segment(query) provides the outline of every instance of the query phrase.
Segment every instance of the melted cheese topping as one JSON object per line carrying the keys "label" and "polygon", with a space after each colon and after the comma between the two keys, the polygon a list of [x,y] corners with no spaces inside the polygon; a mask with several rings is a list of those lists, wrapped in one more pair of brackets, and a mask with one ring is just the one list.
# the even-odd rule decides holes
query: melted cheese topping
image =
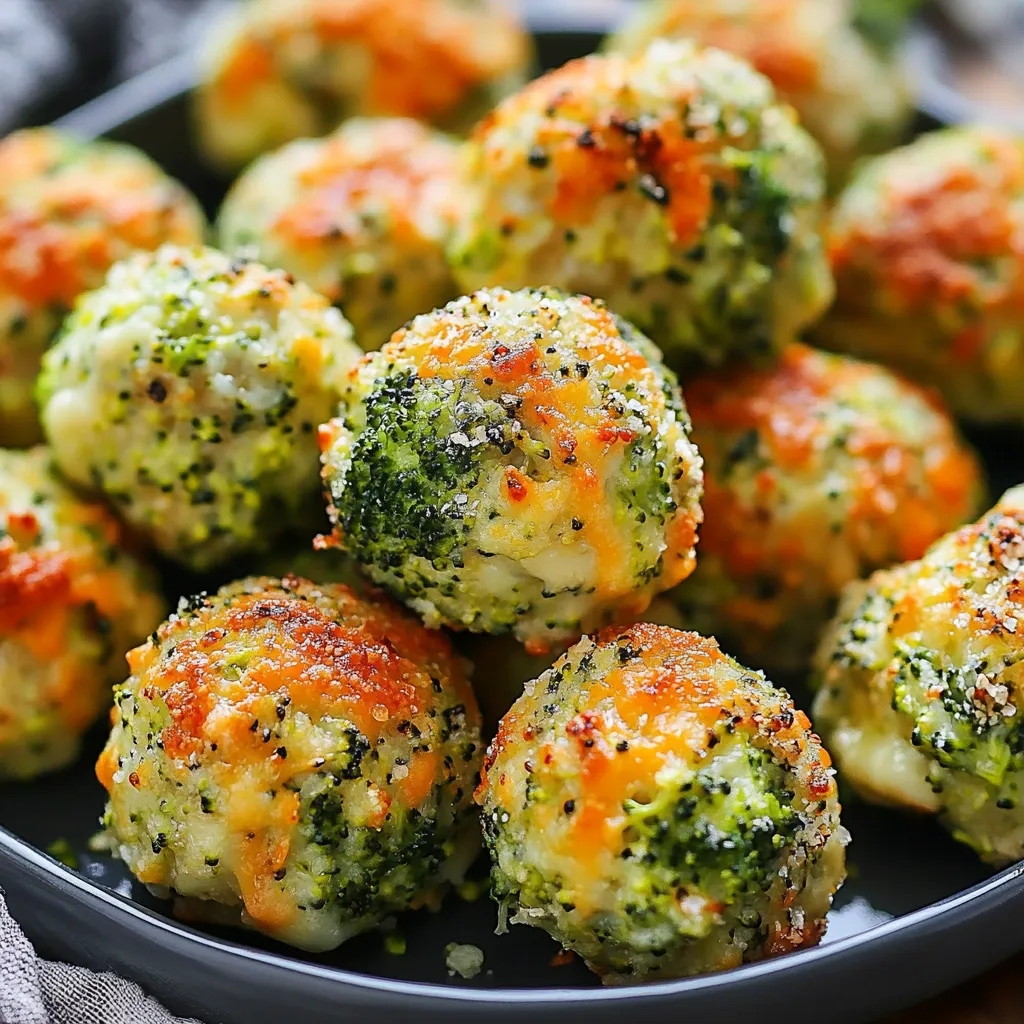
{"label": "melted cheese topping", "polygon": [[[619,398],[611,402],[598,381],[619,392],[632,385],[637,431],[664,431],[679,462],[670,479],[679,488],[690,481],[682,466],[693,457],[678,421],[667,422],[670,413],[660,373],[622,336],[617,318],[602,304],[583,296],[563,304],[529,292],[511,293],[496,289],[461,300],[397,333],[380,354],[390,366],[414,366],[420,379],[470,380],[479,396],[515,409],[516,419],[547,457],[532,461],[529,475],[512,466],[501,468],[500,494],[509,507],[509,521],[580,523],[566,531],[564,544],[587,545],[593,553],[593,584],[600,599],[623,598],[636,591],[633,536],[623,526],[614,501],[614,482],[634,436]],[[673,586],[693,570],[700,509],[680,493],[677,511],[666,531],[660,590]],[[495,542],[505,540],[506,554],[517,557],[517,531],[509,524],[503,539],[501,519],[492,531]],[[512,319],[488,326],[489,310]],[[637,595],[636,615],[650,602],[650,595]]]}
{"label": "melted cheese topping", "polygon": [[[477,801],[512,808],[522,803],[520,762],[525,754],[531,779],[542,789],[558,789],[561,780],[572,780],[576,809],[569,816],[557,800],[531,805],[538,832],[546,836],[551,856],[596,882],[608,872],[608,858],[619,856],[625,843],[625,801],[649,802],[662,777],[671,776],[679,765],[699,766],[719,740],[717,734],[723,722],[731,722],[731,732],[749,735],[795,772],[807,801],[835,799],[836,790],[829,756],[810,733],[810,721],[781,694],[765,684],[762,677],[744,673],[722,653],[715,640],[661,626],[640,623],[627,629],[610,628],[580,645],[591,650],[620,647],[640,654],[592,681],[568,718],[550,725],[540,708],[548,699],[542,680],[528,685],[526,694],[503,719],[486,757]],[[556,669],[584,653],[578,648],[556,663]],[[574,885],[574,891],[586,891],[586,883]]]}
{"label": "melted cheese topping", "polygon": [[[320,851],[310,851],[310,817],[321,813],[305,794],[325,774],[333,787],[344,786],[344,820],[322,819],[315,829],[374,830],[383,845],[393,841],[398,822],[441,816],[446,828],[468,798],[479,742],[463,747],[462,742],[479,734],[479,713],[462,665],[442,634],[426,630],[391,604],[359,599],[343,585],[317,585],[291,576],[281,581],[256,578],[234,584],[193,606],[185,606],[128,658],[133,674],[118,697],[121,714],[95,770],[111,797],[111,827],[123,843],[118,847],[140,879],[231,904],[230,885],[237,884],[247,922],[308,948],[327,948],[340,942],[352,914],[343,904],[324,918],[310,917],[300,892],[283,881],[288,872],[312,872],[327,840],[313,838]],[[163,826],[166,802],[152,803],[171,784],[180,810]],[[189,806],[201,804],[201,813],[189,818]]]}
{"label": "melted cheese topping", "polygon": [[[839,206],[829,238],[829,251],[840,291],[840,301],[877,302],[885,294],[903,310],[932,310],[936,305],[955,306],[964,303],[987,310],[1010,309],[1019,311],[1024,301],[1024,235],[1019,208],[1024,185],[1024,147],[1015,139],[988,129],[962,129],[934,134],[869,166]],[[968,363],[985,337],[979,338],[968,335],[960,339],[956,354]],[[878,293],[860,297],[867,274]]]}
{"label": "melted cheese topping", "polygon": [[[981,489],[980,468],[974,454],[961,441],[951,420],[928,394],[867,363],[830,356],[802,346],[792,346],[772,370],[732,372],[697,380],[687,392],[698,446],[708,453],[707,522],[702,532],[703,549],[725,560],[730,572],[744,578],[769,569],[783,561],[817,566],[821,530],[809,530],[806,518],[785,514],[794,487],[809,488],[822,504],[816,511],[823,523],[836,521],[848,543],[863,550],[858,561],[877,564],[919,558],[934,541],[973,512]],[[746,436],[754,436],[753,477],[735,472],[740,457],[729,455]],[[842,508],[829,510],[827,492],[836,491]],[[750,529],[753,520],[763,528]]]}
{"label": "melted cheese topping", "polygon": [[[1016,732],[1024,704],[1024,660],[1021,655],[1024,632],[1024,487],[1010,490],[980,521],[955,531],[931,547],[922,560],[875,574],[868,582],[849,589],[833,627],[823,640],[816,663],[821,689],[815,707],[816,718],[826,731],[845,775],[869,798],[941,815],[954,832],[995,864],[1018,859],[1023,853],[1017,796],[1021,783]],[[886,772],[880,772],[883,756],[889,758]]]}
{"label": "melted cheese topping", "polygon": [[695,440],[706,461],[705,523],[701,532],[702,556],[695,575],[676,592],[681,609],[694,627],[717,636],[757,665],[799,670],[808,660],[836,597],[847,583],[896,562],[920,557],[933,542],[976,512],[983,487],[979,463],[936,398],[877,366],[792,345],[771,370],[741,369],[703,376],[687,388]]}
{"label": "melted cheese topping", "polygon": [[295,201],[277,215],[270,227],[287,244],[299,247],[314,245],[334,236],[354,240],[367,233],[366,218],[385,222],[396,244],[410,244],[421,235],[420,223],[424,220],[431,224],[451,222],[455,201],[454,187],[457,146],[414,121],[384,120],[365,124],[365,133],[346,129],[325,140],[312,160],[305,161],[295,174],[297,194]]}
{"label": "melted cheese topping", "polygon": [[772,81],[781,98],[794,106],[806,128],[821,142],[836,170],[843,170],[864,146],[884,148],[885,139],[896,136],[910,109],[907,90],[897,69],[884,62],[865,42],[851,24],[848,4],[800,0],[657,0],[641,8],[611,40],[610,48],[632,55],[657,38],[691,38],[741,57]]}
{"label": "melted cheese topping", "polygon": [[136,250],[153,250],[166,241],[192,245],[203,241],[203,216],[190,196],[146,157],[130,148],[106,143],[80,144],[46,128],[17,132],[0,142],[0,312],[8,292],[15,296],[23,313],[56,304],[70,309],[78,295],[100,285],[109,266]]}
{"label": "melted cheese topping", "polygon": [[[664,207],[665,225],[672,245],[682,247],[695,242],[706,228],[712,207],[712,188],[715,180],[734,182],[734,174],[716,158],[726,139],[714,132],[685,132],[677,109],[699,98],[700,84],[696,75],[682,75],[673,82],[672,105],[660,115],[649,114],[633,119],[634,107],[644,105],[637,61],[615,55],[589,57],[574,61],[534,82],[480,123],[472,138],[487,147],[488,159],[500,166],[507,158],[494,129],[503,122],[536,123],[533,161],[539,169],[552,167],[552,185],[547,194],[547,213],[562,226],[587,222],[601,199],[625,188],[627,184],[648,176],[654,199]],[[736,145],[741,140],[730,136],[727,144]],[[618,98],[618,105],[609,104],[610,96]]]}
{"label": "melted cheese topping", "polygon": [[302,0],[288,4],[256,3],[249,29],[241,34],[221,66],[218,83],[229,106],[246,104],[255,85],[278,72],[275,53],[287,53],[291,39],[311,36],[324,48],[358,44],[366,47],[371,69],[363,102],[368,114],[391,114],[427,119],[450,110],[476,85],[514,71],[527,59],[526,41],[515,19],[496,4],[474,6],[443,0],[419,0],[414,4],[401,0]]}
{"label": "melted cheese topping", "polygon": [[[44,724],[36,742],[47,743],[49,734],[65,730],[75,737],[94,721],[109,699],[104,689],[122,672],[122,651],[152,628],[161,615],[162,603],[153,585],[126,549],[127,539],[117,521],[99,504],[81,501],[58,483],[52,474],[49,452],[40,448],[26,453],[0,452],[0,666],[20,664],[18,679],[5,678],[11,667],[0,671],[0,762],[26,738],[26,729]],[[0,774],[19,774],[18,765],[0,765]],[[32,668],[18,660],[31,658]]]}

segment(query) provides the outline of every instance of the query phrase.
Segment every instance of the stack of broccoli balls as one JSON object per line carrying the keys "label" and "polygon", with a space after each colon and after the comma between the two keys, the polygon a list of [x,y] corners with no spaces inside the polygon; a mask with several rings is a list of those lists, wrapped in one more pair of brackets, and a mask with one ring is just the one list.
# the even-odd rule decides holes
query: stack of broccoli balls
{"label": "stack of broccoli balls", "polygon": [[[652,1],[597,54],[527,83],[529,36],[496,0],[255,0],[231,13],[212,46],[194,110],[205,156],[240,173],[216,218],[217,249],[203,246],[204,217],[184,190],[130,148],[27,132],[0,144],[0,339],[0,442],[48,446],[0,453],[0,776],[23,779],[67,764],[113,694],[112,730],[95,770],[108,795],[102,841],[142,882],[195,917],[245,926],[319,952],[441,897],[486,845],[501,920],[540,926],[609,982],[679,977],[736,966],[818,943],[846,865],[835,769],[864,797],[931,813],[993,864],[1022,856],[1015,601],[1024,569],[1024,507],[1017,489],[972,527],[986,492],[980,463],[946,410],[994,423],[1021,419],[1024,318],[1016,308],[1024,147],[992,130],[943,131],[861,164],[827,216],[827,186],[840,187],[854,158],[894,144],[908,109],[890,46],[894,22],[869,3]],[[164,594],[149,561],[204,576],[207,592]],[[815,685],[814,725],[763,672]]]}

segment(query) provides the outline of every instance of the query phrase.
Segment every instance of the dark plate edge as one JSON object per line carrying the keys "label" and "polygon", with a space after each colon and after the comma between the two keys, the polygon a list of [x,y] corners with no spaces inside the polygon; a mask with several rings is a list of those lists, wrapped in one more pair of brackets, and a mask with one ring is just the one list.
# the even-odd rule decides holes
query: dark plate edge
{"label": "dark plate edge", "polygon": [[[186,53],[162,63],[116,86],[53,122],[53,126],[87,139],[92,139],[116,130],[126,122],[144,114],[192,90],[198,80],[199,70],[195,53]],[[532,32],[553,35],[581,33],[606,35],[631,8],[627,0],[608,0],[608,10],[574,11],[553,5],[532,9],[528,20]]]}
{"label": "dark plate edge", "polygon": [[92,139],[111,132],[125,123],[167,103],[192,89],[197,79],[198,71],[194,54],[186,54],[156,66],[122,83],[53,122],[54,127],[87,139]]}
{"label": "dark plate edge", "polygon": [[[137,930],[161,932],[229,957],[366,990],[434,1001],[485,1004],[495,1008],[512,1003],[553,1010],[568,1004],[605,1004],[629,1000],[632,1004],[655,1003],[681,996],[757,983],[768,974],[806,974],[817,969],[827,969],[829,963],[870,944],[876,961],[893,963],[891,956],[913,932],[915,941],[938,937],[957,925],[1018,901],[1024,902],[1024,861],[955,896],[836,942],[771,960],[696,978],[631,987],[596,989],[462,989],[433,984],[386,979],[310,963],[210,936],[139,906],[129,899],[93,883],[0,827],[0,857],[15,860],[37,881],[108,916],[121,913],[132,920]],[[1024,946],[1024,928],[1016,936],[1002,935],[1005,956]],[[949,985],[960,979],[948,977]]]}

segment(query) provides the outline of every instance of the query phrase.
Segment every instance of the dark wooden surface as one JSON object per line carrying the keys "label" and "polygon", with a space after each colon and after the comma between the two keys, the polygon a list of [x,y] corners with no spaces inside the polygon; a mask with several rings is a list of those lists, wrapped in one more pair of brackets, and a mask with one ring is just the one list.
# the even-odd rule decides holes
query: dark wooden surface
{"label": "dark wooden surface", "polygon": [[886,1019],[882,1024],[1024,1024],[1024,953],[962,987],[928,1002],[921,1006]]}

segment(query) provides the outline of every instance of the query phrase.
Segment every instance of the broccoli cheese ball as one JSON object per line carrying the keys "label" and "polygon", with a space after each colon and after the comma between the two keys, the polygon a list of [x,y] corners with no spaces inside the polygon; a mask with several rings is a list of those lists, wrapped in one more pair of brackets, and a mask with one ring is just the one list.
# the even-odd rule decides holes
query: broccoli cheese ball
{"label": "broccoli cheese ball", "polygon": [[957,414],[976,421],[1024,420],[1024,330],[1019,312],[1024,291],[1024,142],[995,130],[962,127],[926,135],[911,145],[865,164],[838,202],[830,228],[829,249],[838,289],[836,306],[813,334],[816,344],[875,359],[939,389]]}
{"label": "broccoli cheese ball", "polygon": [[548,290],[493,290],[457,300],[443,309],[416,319],[379,352],[368,355],[353,373],[337,419],[321,428],[325,480],[336,539],[371,579],[405,601],[428,625],[495,633],[512,632],[536,654],[606,622],[638,617],[656,594],[676,584],[692,571],[701,486],[700,458],[688,438],[689,422],[673,374],[664,368],[653,345],[599,302]]}
{"label": "broccoli cheese ball", "polygon": [[420,312],[443,305],[458,294],[445,258],[445,245],[454,219],[458,146],[453,140],[409,119],[355,119],[324,140],[299,140],[255,162],[234,185],[220,212],[218,225],[221,248],[230,251],[252,251],[266,264],[284,268],[338,304],[353,325],[358,342],[367,350],[379,348],[397,328]]}
{"label": "broccoli cheese ball", "polygon": [[194,112],[200,143],[212,161],[230,169],[296,138],[325,135],[347,118],[358,116],[413,117],[452,131],[465,131],[498,100],[523,83],[533,54],[525,26],[502,0],[252,0],[227,15],[212,35],[203,60],[203,78],[195,95]]}
{"label": "broccoli cheese ball", "polygon": [[615,311],[651,335],[673,367],[696,360],[718,365],[735,356],[767,357],[817,316],[832,299],[832,284],[819,234],[824,186],[821,153],[788,109],[777,103],[770,82],[733,56],[686,42],[659,41],[637,57],[595,56],[574,62],[528,86],[483,121],[467,144],[463,162],[463,199],[449,251],[457,281],[466,291],[485,286],[553,285],[604,299]]}
{"label": "broccoli cheese ball", "polygon": [[0,451],[0,778],[24,779],[65,766],[78,756],[80,737],[110,704],[110,685],[123,676],[125,651],[145,637],[158,623],[164,611],[155,578],[125,547],[121,527],[102,506],[80,499],[55,477],[48,450],[38,447],[26,452]]}
{"label": "broccoli cheese ball", "polygon": [[906,127],[912,110],[909,89],[896,59],[884,59],[855,29],[852,5],[846,0],[658,0],[639,5],[625,26],[608,41],[610,49],[630,55],[641,53],[655,38],[688,38],[729,51],[745,59],[771,80],[780,98],[794,106],[804,127],[815,137],[824,151],[833,180],[842,180],[856,156],[891,148]]}
{"label": "broccoli cheese ball", "polygon": [[779,672],[805,668],[844,585],[877,569],[923,555],[930,544],[977,513],[983,500],[980,465],[943,409],[929,395],[880,367],[794,344],[774,369],[723,372],[692,381],[686,388],[695,441],[705,461],[705,517],[696,572],[671,594],[689,627],[717,637],[729,651],[761,667]]}
{"label": "broccoli cheese ball", "polygon": [[34,443],[41,435],[32,391],[43,354],[79,293],[100,286],[110,265],[137,250],[153,250],[166,241],[193,245],[203,240],[204,218],[193,197],[145,156],[131,147],[105,142],[80,142],[49,128],[21,130],[0,141],[0,445],[19,446]]}
{"label": "broccoli cheese ball", "polygon": [[978,523],[960,529],[935,544],[920,561],[876,573],[869,581],[851,585],[817,655],[815,719],[834,752],[844,779],[868,799],[938,816],[955,838],[972,846],[988,863],[1005,864],[1024,857],[1024,737],[1021,710],[1024,694],[1024,626],[1021,622],[1021,603],[1024,598],[1024,487],[1009,491]]}
{"label": "broccoli cheese ball", "polygon": [[108,844],[139,879],[158,892],[179,894],[188,913],[241,924],[307,950],[327,950],[428,898],[447,881],[457,881],[480,849],[472,797],[481,757],[479,714],[459,660],[442,634],[429,632],[392,605],[358,599],[346,586],[254,577],[225,587],[215,595],[186,601],[148,642],[128,655],[132,676],[115,694],[115,724],[96,771],[110,798],[103,821]]}
{"label": "broccoli cheese ball", "polygon": [[709,972],[816,944],[823,933],[832,895],[844,879],[844,841],[831,763],[805,717],[783,693],[721,653],[715,641],[666,627],[639,625],[583,639],[534,682],[506,716],[488,753],[477,799],[483,804],[485,838],[493,860],[492,891],[512,921],[542,927],[608,981],[653,980]]}
{"label": "broccoli cheese ball", "polygon": [[161,552],[196,569],[207,569],[242,551],[260,548],[316,507],[318,491],[316,425],[332,414],[346,374],[359,356],[348,323],[325,299],[283,273],[208,249],[167,248],[115,265],[103,287],[81,298],[56,345],[47,353],[38,389],[44,426],[60,469],[73,481],[105,493],[125,520],[147,537]]}

